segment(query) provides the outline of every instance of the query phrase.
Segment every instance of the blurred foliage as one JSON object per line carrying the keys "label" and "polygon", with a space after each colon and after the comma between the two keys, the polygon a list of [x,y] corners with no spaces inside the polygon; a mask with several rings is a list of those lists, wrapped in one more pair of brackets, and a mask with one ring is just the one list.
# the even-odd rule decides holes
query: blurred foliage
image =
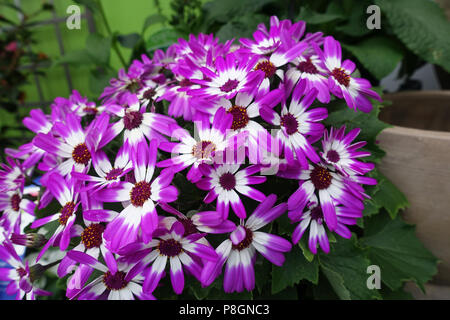
{"label": "blurred foliage", "polygon": [[23,137],[21,122],[22,113],[20,112],[26,99],[26,94],[21,88],[32,81],[32,76],[45,76],[45,69],[49,67],[50,61],[47,55],[43,52],[35,52],[31,50],[31,46],[34,42],[33,37],[33,28],[39,21],[37,18],[42,11],[52,10],[53,6],[43,1],[41,8],[31,13],[25,12],[19,7],[5,1],[1,1],[0,7],[7,7],[15,11],[20,18],[18,22],[12,21],[1,15],[0,16],[0,146],[16,146],[20,143],[16,140]]}

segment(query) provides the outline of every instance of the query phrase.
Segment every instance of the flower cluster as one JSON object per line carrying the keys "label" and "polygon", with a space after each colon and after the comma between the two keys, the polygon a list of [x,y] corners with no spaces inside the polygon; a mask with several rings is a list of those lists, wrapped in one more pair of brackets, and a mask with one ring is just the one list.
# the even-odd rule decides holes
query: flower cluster
{"label": "flower cluster", "polygon": [[[35,287],[28,266],[21,264],[12,244],[40,247],[35,264],[43,257],[50,247],[56,247],[64,253],[62,260],[55,262],[59,278],[69,275],[66,296],[73,299],[154,299],[167,269],[175,294],[183,293],[186,277],[192,277],[207,287],[224,272],[223,289],[228,293],[255,289],[255,260],[264,258],[281,267],[288,253],[309,229],[308,244],[310,251],[316,254],[319,247],[327,254],[330,250],[328,235],[334,233],[345,238],[351,237],[349,226],[354,225],[364,209],[364,184],[376,184],[375,180],[365,175],[374,168],[373,164],[358,160],[370,154],[362,149],[366,142],[354,142],[361,129],[325,128],[324,121],[328,115],[327,103],[335,99],[342,99],[355,111],[370,112],[372,107],[369,98],[380,99],[367,80],[354,77],[355,64],[349,60],[342,61],[340,44],[333,37],[306,33],[303,20],[297,23],[272,17],[269,28],[260,24],[251,39],[241,38],[238,45],[230,41],[221,44],[213,35],[202,34],[179,40],[165,51],[157,50],[150,59],[147,55],[133,62],[127,71],[121,70],[94,104],[75,91],[68,99],[56,98],[48,115],[34,109],[23,122],[25,126],[36,134],[35,139],[16,150],[7,150],[8,162],[0,169],[0,209],[2,213],[0,224],[4,239],[0,248],[0,259],[10,261],[14,269],[0,270],[0,280],[10,281],[9,291],[20,297],[46,293]],[[285,214],[295,226],[291,240],[272,233],[275,229],[263,228]],[[23,193],[27,178],[39,177],[39,200]],[[280,180],[293,185],[291,194],[277,194]],[[26,235],[20,225],[25,222],[31,225]],[[46,227],[45,239],[36,231]]]}

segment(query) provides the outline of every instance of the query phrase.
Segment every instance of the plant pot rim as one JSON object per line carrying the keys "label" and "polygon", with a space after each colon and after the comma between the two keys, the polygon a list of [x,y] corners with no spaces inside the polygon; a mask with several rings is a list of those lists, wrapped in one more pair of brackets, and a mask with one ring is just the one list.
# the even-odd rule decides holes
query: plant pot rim
{"label": "plant pot rim", "polygon": [[[448,99],[449,103],[448,105],[439,105],[439,107],[444,108],[450,108],[450,90],[418,90],[416,91],[403,91],[391,93],[387,93],[383,94],[383,100],[393,100],[392,98],[396,99],[409,98],[413,97],[416,99],[421,99],[425,100],[434,99]],[[450,140],[450,131],[417,129],[417,128],[401,126],[389,124],[391,127],[384,129],[383,132],[404,135],[433,138],[445,140]],[[392,106],[395,106],[393,102]]]}

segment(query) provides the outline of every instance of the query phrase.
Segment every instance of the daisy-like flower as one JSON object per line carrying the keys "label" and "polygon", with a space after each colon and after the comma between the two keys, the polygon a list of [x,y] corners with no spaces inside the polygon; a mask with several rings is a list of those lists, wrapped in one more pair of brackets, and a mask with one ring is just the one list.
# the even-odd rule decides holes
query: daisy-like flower
{"label": "daisy-like flower", "polygon": [[327,117],[328,113],[326,108],[317,108],[309,109],[309,108],[317,96],[318,92],[314,87],[310,92],[305,92],[306,85],[306,81],[300,81],[292,93],[292,98],[288,109],[283,102],[280,116],[275,110],[265,107],[260,108],[261,117],[268,122],[280,128],[276,136],[284,151],[284,155],[288,163],[293,164],[295,155],[303,168],[308,168],[308,163],[307,158],[314,163],[318,163],[320,159],[308,139],[311,136],[315,136],[322,135],[325,126],[320,122]]}
{"label": "daisy-like flower", "polygon": [[145,279],[143,287],[144,292],[149,294],[153,293],[162,277],[167,263],[170,262],[170,277],[175,294],[181,294],[184,288],[184,277],[183,266],[193,275],[198,279],[200,278],[201,266],[191,256],[210,261],[215,261],[217,257],[216,253],[212,247],[196,242],[200,238],[204,236],[201,234],[194,234],[184,237],[185,229],[182,223],[177,221],[172,226],[170,230],[161,228],[156,230],[154,234],[154,239],[146,245],[142,243],[135,243],[123,248],[120,253],[123,255],[131,254],[135,254],[139,252],[146,253],[140,260],[136,268],[139,270],[151,263],[151,267],[145,272]]}
{"label": "daisy-like flower", "polygon": [[73,170],[79,172],[83,171],[90,166],[92,158],[92,154],[96,151],[103,136],[106,131],[109,120],[109,115],[103,114],[100,118],[101,120],[91,122],[91,125],[84,131],[79,120],[73,113],[67,114],[65,122],[55,122],[52,131],[60,138],[56,138],[52,133],[45,134],[39,132],[33,140],[33,144],[37,147],[47,152],[62,158],[64,161],[57,165],[56,169],[61,175],[66,176]]}
{"label": "daisy-like flower", "polygon": [[299,179],[299,188],[288,198],[288,205],[289,211],[295,211],[296,214],[302,213],[307,203],[313,199],[315,192],[318,192],[318,196],[325,221],[329,229],[332,231],[336,230],[337,224],[336,207],[341,204],[347,207],[362,210],[364,208],[362,200],[354,195],[348,183],[344,177],[332,167],[327,166],[321,163],[313,165],[309,164],[309,169],[300,171],[300,173],[291,175],[285,172],[283,173],[289,177]]}
{"label": "daisy-like flower", "polygon": [[10,157],[6,157],[7,164],[4,163],[0,163],[0,192],[19,190],[22,192],[24,188],[25,182],[25,176],[22,164],[18,161]]}
{"label": "daisy-like flower", "polygon": [[260,165],[253,165],[239,171],[240,164],[226,164],[211,166],[202,163],[200,169],[204,176],[196,183],[197,187],[203,190],[209,191],[204,200],[205,203],[210,203],[217,198],[217,211],[222,214],[224,219],[227,219],[230,205],[237,216],[242,219],[246,218],[246,211],[238,193],[242,194],[259,202],[263,201],[266,197],[262,192],[250,186],[254,184],[260,184],[266,182],[266,177],[262,176],[252,176],[261,170]]}
{"label": "daisy-like flower", "polygon": [[131,94],[124,96],[125,107],[117,105],[108,105],[107,110],[113,113],[120,118],[118,122],[114,123],[110,128],[114,137],[118,135],[123,131],[124,133],[124,144],[127,150],[130,150],[136,147],[140,142],[145,141],[145,136],[149,140],[155,138],[161,141],[167,140],[160,134],[170,135],[169,124],[176,123],[175,120],[167,116],[155,113],[145,112],[146,107],[142,107],[136,95]]}
{"label": "daisy-like flower", "polygon": [[327,72],[326,68],[318,55],[313,52],[310,54],[300,55],[291,61],[292,65],[285,73],[284,81],[285,83],[287,92],[290,92],[295,85],[300,81],[304,79],[306,83],[305,91],[308,92],[315,87],[318,91],[317,99],[323,103],[329,103],[330,97]]}
{"label": "daisy-like flower", "polygon": [[[103,223],[93,223],[85,220],[85,228],[79,225],[74,225],[71,237],[80,237],[80,243],[73,248],[72,250],[84,252],[94,258],[98,259],[101,254],[109,269],[114,272],[117,271],[117,266],[116,261],[112,253],[107,249],[103,234],[105,227]],[[77,262],[66,255],[61,261],[57,270],[58,277],[62,278],[71,272],[75,267],[75,271],[72,276],[68,279],[66,296],[71,298],[80,291],[80,284],[83,284],[87,281],[93,270],[89,265],[81,265],[76,267]]]}
{"label": "daisy-like flower", "polygon": [[258,56],[244,55],[237,56],[233,53],[229,53],[224,57],[218,55],[215,59],[214,68],[199,67],[205,77],[202,79],[190,79],[190,81],[201,85],[202,87],[197,89],[193,89],[188,92],[191,95],[198,95],[210,99],[221,98],[232,99],[239,91],[253,92],[260,84],[264,78],[265,74],[262,70],[253,70],[258,60]]}
{"label": "daisy-like flower", "polygon": [[142,107],[146,107],[150,106],[150,111],[154,113],[154,104],[161,96],[164,92],[166,90],[165,86],[158,83],[152,80],[142,80],[142,86],[136,93],[136,95],[139,100]]}
{"label": "daisy-like flower", "polygon": [[95,102],[88,101],[88,97],[82,97],[80,93],[76,90],[72,90],[72,94],[69,98],[69,106],[72,112],[81,117],[89,115],[96,115],[101,113],[105,110],[105,106],[97,106]]}
{"label": "daisy-like flower", "polygon": [[8,191],[0,194],[0,212],[3,212],[0,218],[0,226],[6,230],[7,234],[11,234],[13,232],[20,233],[21,225],[24,223],[31,223],[34,219],[34,215],[35,203],[27,199],[24,199],[22,193],[18,190],[16,191]]}
{"label": "daisy-like flower", "polygon": [[292,61],[299,56],[308,48],[308,44],[305,42],[301,42],[295,43],[292,46],[283,44],[279,46],[279,48],[272,53],[259,58],[253,70],[258,70],[263,71],[265,76],[263,80],[257,90],[258,95],[264,95],[269,92],[272,79],[275,74],[281,79],[284,80],[284,72],[281,67]]}
{"label": "daisy-like flower", "polygon": [[345,125],[338,129],[331,128],[329,133],[325,130],[322,142],[322,152],[320,152],[321,157],[329,164],[332,165],[344,175],[362,175],[374,169],[374,164],[372,163],[362,162],[355,159],[370,156],[370,152],[364,151],[358,151],[358,149],[365,146],[367,142],[363,141],[357,142],[352,144],[352,142],[360,133],[361,129],[357,128],[354,129],[345,134]]}
{"label": "daisy-like flower", "polygon": [[91,183],[82,190],[87,191],[93,189],[92,193],[105,187],[109,188],[116,186],[120,182],[122,177],[128,173],[133,167],[132,161],[130,160],[129,155],[124,146],[122,146],[117,153],[113,167],[106,154],[101,150],[100,150],[93,154],[93,167],[98,176],[97,177],[73,171],[72,176],[80,180],[89,182]]}
{"label": "daisy-like flower", "polygon": [[35,265],[30,268],[28,262],[23,263],[21,258],[18,255],[12,244],[5,234],[0,234],[0,236],[4,239],[0,241],[0,260],[2,260],[13,268],[0,268],[0,281],[8,282],[6,289],[6,293],[9,295],[15,295],[15,300],[21,300],[25,297],[26,300],[35,300],[37,295],[46,296],[52,295],[51,293],[38,288],[33,285],[33,283],[46,269],[40,265]]}
{"label": "daisy-like flower", "polygon": [[76,185],[76,180],[68,177],[65,180],[58,172],[54,172],[49,175],[46,186],[50,192],[57,200],[62,207],[58,213],[36,220],[31,225],[32,229],[38,228],[51,222],[58,220],[59,225],[40,252],[36,259],[37,263],[43,255],[50,246],[60,245],[59,246],[62,251],[66,250],[69,245],[73,225],[75,221],[78,207],[80,203],[78,190],[79,186]]}
{"label": "daisy-like flower", "polygon": [[193,119],[196,109],[194,105],[198,104],[197,100],[200,100],[194,96],[189,95],[187,92],[193,89],[200,88],[199,84],[192,83],[188,78],[179,76],[175,76],[176,80],[175,84],[167,87],[164,93],[158,101],[164,99],[170,102],[168,109],[168,114],[173,117],[177,118],[182,116],[184,120],[189,121]]}
{"label": "daisy-like flower", "polygon": [[136,297],[140,300],[155,300],[153,295],[144,293],[142,289],[143,278],[140,274],[133,272],[133,265],[123,261],[116,261],[114,270],[110,269],[95,258],[83,252],[73,250],[68,252],[69,258],[75,261],[88,266],[101,272],[101,275],[88,284],[75,295],[71,299],[84,300],[135,300]]}
{"label": "daisy-like flower", "polygon": [[172,182],[174,172],[170,169],[163,170],[157,178],[152,181],[157,155],[157,142],[154,138],[148,146],[145,141],[138,144],[137,148],[132,154],[132,159],[134,166],[134,178],[135,182],[120,182],[118,186],[113,188],[106,188],[99,191],[93,195],[98,201],[105,202],[124,202],[124,208],[107,226],[104,233],[105,239],[110,242],[110,249],[114,252],[126,244],[136,241],[139,230],[141,230],[143,239],[147,242],[152,238],[152,234],[158,225],[158,217],[155,206],[155,202],[163,202],[168,203],[176,200],[178,195],[178,190],[173,186],[169,184]]}
{"label": "daisy-like flower", "polygon": [[161,150],[172,153],[171,158],[158,162],[157,167],[171,167],[176,173],[190,166],[192,166],[187,174],[187,179],[195,183],[201,177],[201,173],[197,167],[202,163],[211,163],[224,160],[216,160],[223,155],[226,148],[230,146],[232,150],[237,150],[237,146],[242,144],[245,140],[245,135],[241,134],[235,140],[228,136],[226,131],[231,127],[233,120],[233,116],[226,112],[224,108],[220,108],[215,114],[211,127],[208,118],[202,118],[194,122],[195,127],[198,132],[197,140],[193,138],[187,130],[177,126],[172,126],[172,137],[180,141],[179,143],[171,142],[163,142],[158,146]]}
{"label": "daisy-like flower", "polygon": [[129,93],[134,94],[141,88],[141,77],[144,71],[144,68],[135,66],[134,68],[130,67],[128,74],[124,69],[120,69],[118,73],[118,77],[116,80],[115,78],[110,80],[110,86],[106,87],[103,92],[98,99],[102,99],[106,104],[112,103],[116,103],[124,95]]}
{"label": "daisy-like flower", "polygon": [[283,253],[291,250],[292,246],[290,242],[285,239],[275,235],[257,231],[287,211],[287,206],[285,202],[273,207],[276,201],[276,196],[273,194],[267,197],[255,210],[245,223],[240,225],[231,233],[230,238],[221,243],[216,249],[216,252],[219,257],[216,262],[207,262],[202,271],[201,278],[202,285],[207,286],[211,284],[221,273],[223,265],[226,263],[224,278],[224,291],[230,293],[235,291],[241,292],[245,289],[249,291],[253,290],[255,286],[255,278],[254,265],[256,257],[256,252],[258,252],[275,265],[280,266],[283,264],[285,259]]}
{"label": "daisy-like flower", "polygon": [[[317,255],[317,250],[318,244],[325,253],[329,253],[330,249],[329,242],[326,230],[327,226],[325,222],[324,215],[321,207],[316,196],[313,196],[306,212],[299,214],[297,211],[289,212],[289,217],[293,223],[299,222],[292,234],[292,240],[294,244],[298,243],[306,230],[309,228],[309,236],[308,245],[311,252]],[[356,225],[356,219],[362,217],[362,210],[340,206],[336,206],[337,225],[334,232],[343,237],[348,239],[351,238],[351,232],[347,227],[347,225]]]}
{"label": "daisy-like flower", "polygon": [[370,89],[371,85],[369,81],[365,79],[352,77],[351,75],[354,71],[356,67],[354,63],[348,59],[342,62],[341,44],[331,36],[327,36],[324,41],[324,49],[323,53],[317,46],[316,50],[324,63],[329,73],[328,84],[331,92],[339,98],[344,98],[349,108],[355,110],[360,110],[366,113],[372,111],[372,105],[368,97],[381,101],[381,97],[374,91]]}
{"label": "daisy-like flower", "polygon": [[[117,263],[106,242],[103,237],[103,233],[105,229],[105,222],[110,222],[117,213],[108,217],[102,216],[102,220],[98,222],[98,216],[94,218],[95,222],[88,219],[90,217],[86,212],[92,213],[94,211],[103,211],[100,203],[89,197],[87,193],[84,192],[80,194],[83,211],[83,217],[84,227],[78,224],[74,224],[71,230],[71,238],[79,239],[79,243],[72,250],[84,252],[97,260],[101,254],[109,269],[113,271],[117,271]],[[87,281],[93,270],[90,266],[82,264],[76,267],[77,261],[72,260],[67,254],[58,264],[57,275],[62,278],[74,270],[73,274],[69,278],[67,284],[66,297],[71,298],[81,290],[81,286]]]}
{"label": "daisy-like flower", "polygon": [[242,46],[241,51],[250,53],[261,56],[268,56],[277,50],[283,44],[283,36],[287,37],[288,36],[296,40],[297,40],[303,35],[306,26],[305,22],[301,21],[293,24],[288,20],[282,20],[281,23],[276,16],[271,16],[270,21],[270,27],[268,31],[264,24],[259,24],[257,29],[253,34],[253,39],[241,38],[239,40]]}
{"label": "daisy-like flower", "polygon": [[283,92],[279,89],[275,89],[266,94],[258,95],[251,94],[244,92],[239,92],[234,99],[234,103],[230,100],[222,98],[208,110],[212,118],[218,109],[223,107],[233,116],[233,120],[229,134],[230,136],[244,132],[248,134],[245,146],[248,147],[249,158],[251,163],[261,163],[256,160],[259,156],[264,155],[269,152],[275,151],[274,148],[278,147],[270,133],[255,119],[261,115],[259,111],[262,106],[269,108],[273,108],[280,102],[283,97]]}

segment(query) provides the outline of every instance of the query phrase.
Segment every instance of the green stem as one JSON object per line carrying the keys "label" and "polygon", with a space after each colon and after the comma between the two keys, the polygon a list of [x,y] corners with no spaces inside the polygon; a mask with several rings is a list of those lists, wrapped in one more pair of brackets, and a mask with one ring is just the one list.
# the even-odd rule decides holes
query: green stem
{"label": "green stem", "polygon": [[122,64],[125,69],[127,66],[126,62],[120,51],[119,47],[117,46],[117,42],[115,37],[113,34],[105,14],[101,0],[98,0],[98,5],[101,16],[108,34],[111,38],[112,44],[112,46]]}
{"label": "green stem", "polygon": [[44,266],[44,267],[46,270],[49,269],[58,264],[63,260],[61,259],[59,260],[58,260]]}

